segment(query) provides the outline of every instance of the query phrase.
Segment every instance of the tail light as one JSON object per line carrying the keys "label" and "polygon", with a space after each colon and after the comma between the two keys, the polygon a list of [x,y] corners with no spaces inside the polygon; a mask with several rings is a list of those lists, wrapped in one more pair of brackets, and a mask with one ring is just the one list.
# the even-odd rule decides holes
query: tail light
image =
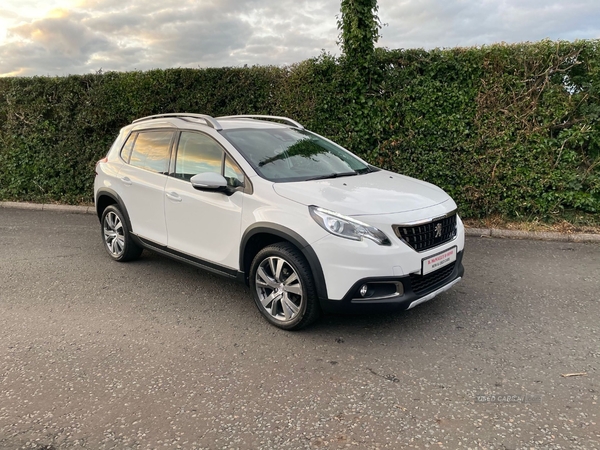
{"label": "tail light", "polygon": [[98,169],[97,171],[98,166],[100,163],[104,163],[108,162],[108,158],[106,157],[100,160],[96,163],[95,168],[94,170],[96,175],[98,175]]}

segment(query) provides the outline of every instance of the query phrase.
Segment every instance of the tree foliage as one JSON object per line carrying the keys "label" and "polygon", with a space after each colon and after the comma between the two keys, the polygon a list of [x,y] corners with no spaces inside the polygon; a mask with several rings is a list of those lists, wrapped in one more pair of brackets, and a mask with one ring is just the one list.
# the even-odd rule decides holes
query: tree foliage
{"label": "tree foliage", "polygon": [[339,42],[343,52],[348,59],[353,62],[362,65],[368,64],[374,52],[376,43],[380,37],[379,32],[381,25],[377,13],[378,9],[377,0],[342,0],[340,15],[338,19],[338,28],[340,32]]}

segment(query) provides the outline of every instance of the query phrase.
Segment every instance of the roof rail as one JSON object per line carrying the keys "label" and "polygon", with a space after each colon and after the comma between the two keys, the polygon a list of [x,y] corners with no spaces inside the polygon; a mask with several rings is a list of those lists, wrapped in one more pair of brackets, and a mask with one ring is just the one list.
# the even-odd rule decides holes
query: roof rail
{"label": "roof rail", "polygon": [[166,113],[164,114],[158,114],[145,117],[134,120],[132,123],[137,123],[153,119],[162,118],[167,118],[171,117],[176,118],[186,118],[186,117],[203,119],[207,125],[213,128],[218,131],[222,130],[222,127],[216,119],[209,115],[202,114],[186,113]]}
{"label": "roof rail", "polygon": [[281,116],[261,115],[232,115],[230,116],[226,116],[218,117],[218,119],[242,118],[253,119],[262,119],[279,120],[285,122],[294,126],[304,131],[304,126],[298,122],[292,119],[285,117]]}

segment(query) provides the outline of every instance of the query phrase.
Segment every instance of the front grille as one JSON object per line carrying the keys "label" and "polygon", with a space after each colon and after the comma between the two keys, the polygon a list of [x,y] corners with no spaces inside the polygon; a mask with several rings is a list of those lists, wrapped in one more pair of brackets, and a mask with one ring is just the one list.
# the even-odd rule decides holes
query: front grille
{"label": "front grille", "polygon": [[453,263],[426,275],[421,275],[411,274],[410,277],[413,292],[418,295],[427,291],[441,283],[453,274],[453,272],[457,262],[453,262]]}
{"label": "front grille", "polygon": [[457,216],[455,212],[450,215],[424,224],[412,226],[394,225],[393,228],[397,236],[405,242],[415,250],[419,252],[425,251],[443,244],[453,239],[456,235],[456,230]]}

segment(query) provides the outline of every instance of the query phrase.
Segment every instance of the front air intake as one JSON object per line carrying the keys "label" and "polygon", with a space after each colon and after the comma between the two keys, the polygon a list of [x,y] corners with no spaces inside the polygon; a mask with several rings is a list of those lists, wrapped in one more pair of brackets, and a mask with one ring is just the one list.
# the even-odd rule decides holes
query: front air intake
{"label": "front air intake", "polygon": [[457,227],[457,215],[455,211],[446,216],[432,220],[428,222],[412,225],[394,225],[393,228],[395,233],[401,240],[418,252],[422,252],[436,247],[450,241],[456,237]]}

